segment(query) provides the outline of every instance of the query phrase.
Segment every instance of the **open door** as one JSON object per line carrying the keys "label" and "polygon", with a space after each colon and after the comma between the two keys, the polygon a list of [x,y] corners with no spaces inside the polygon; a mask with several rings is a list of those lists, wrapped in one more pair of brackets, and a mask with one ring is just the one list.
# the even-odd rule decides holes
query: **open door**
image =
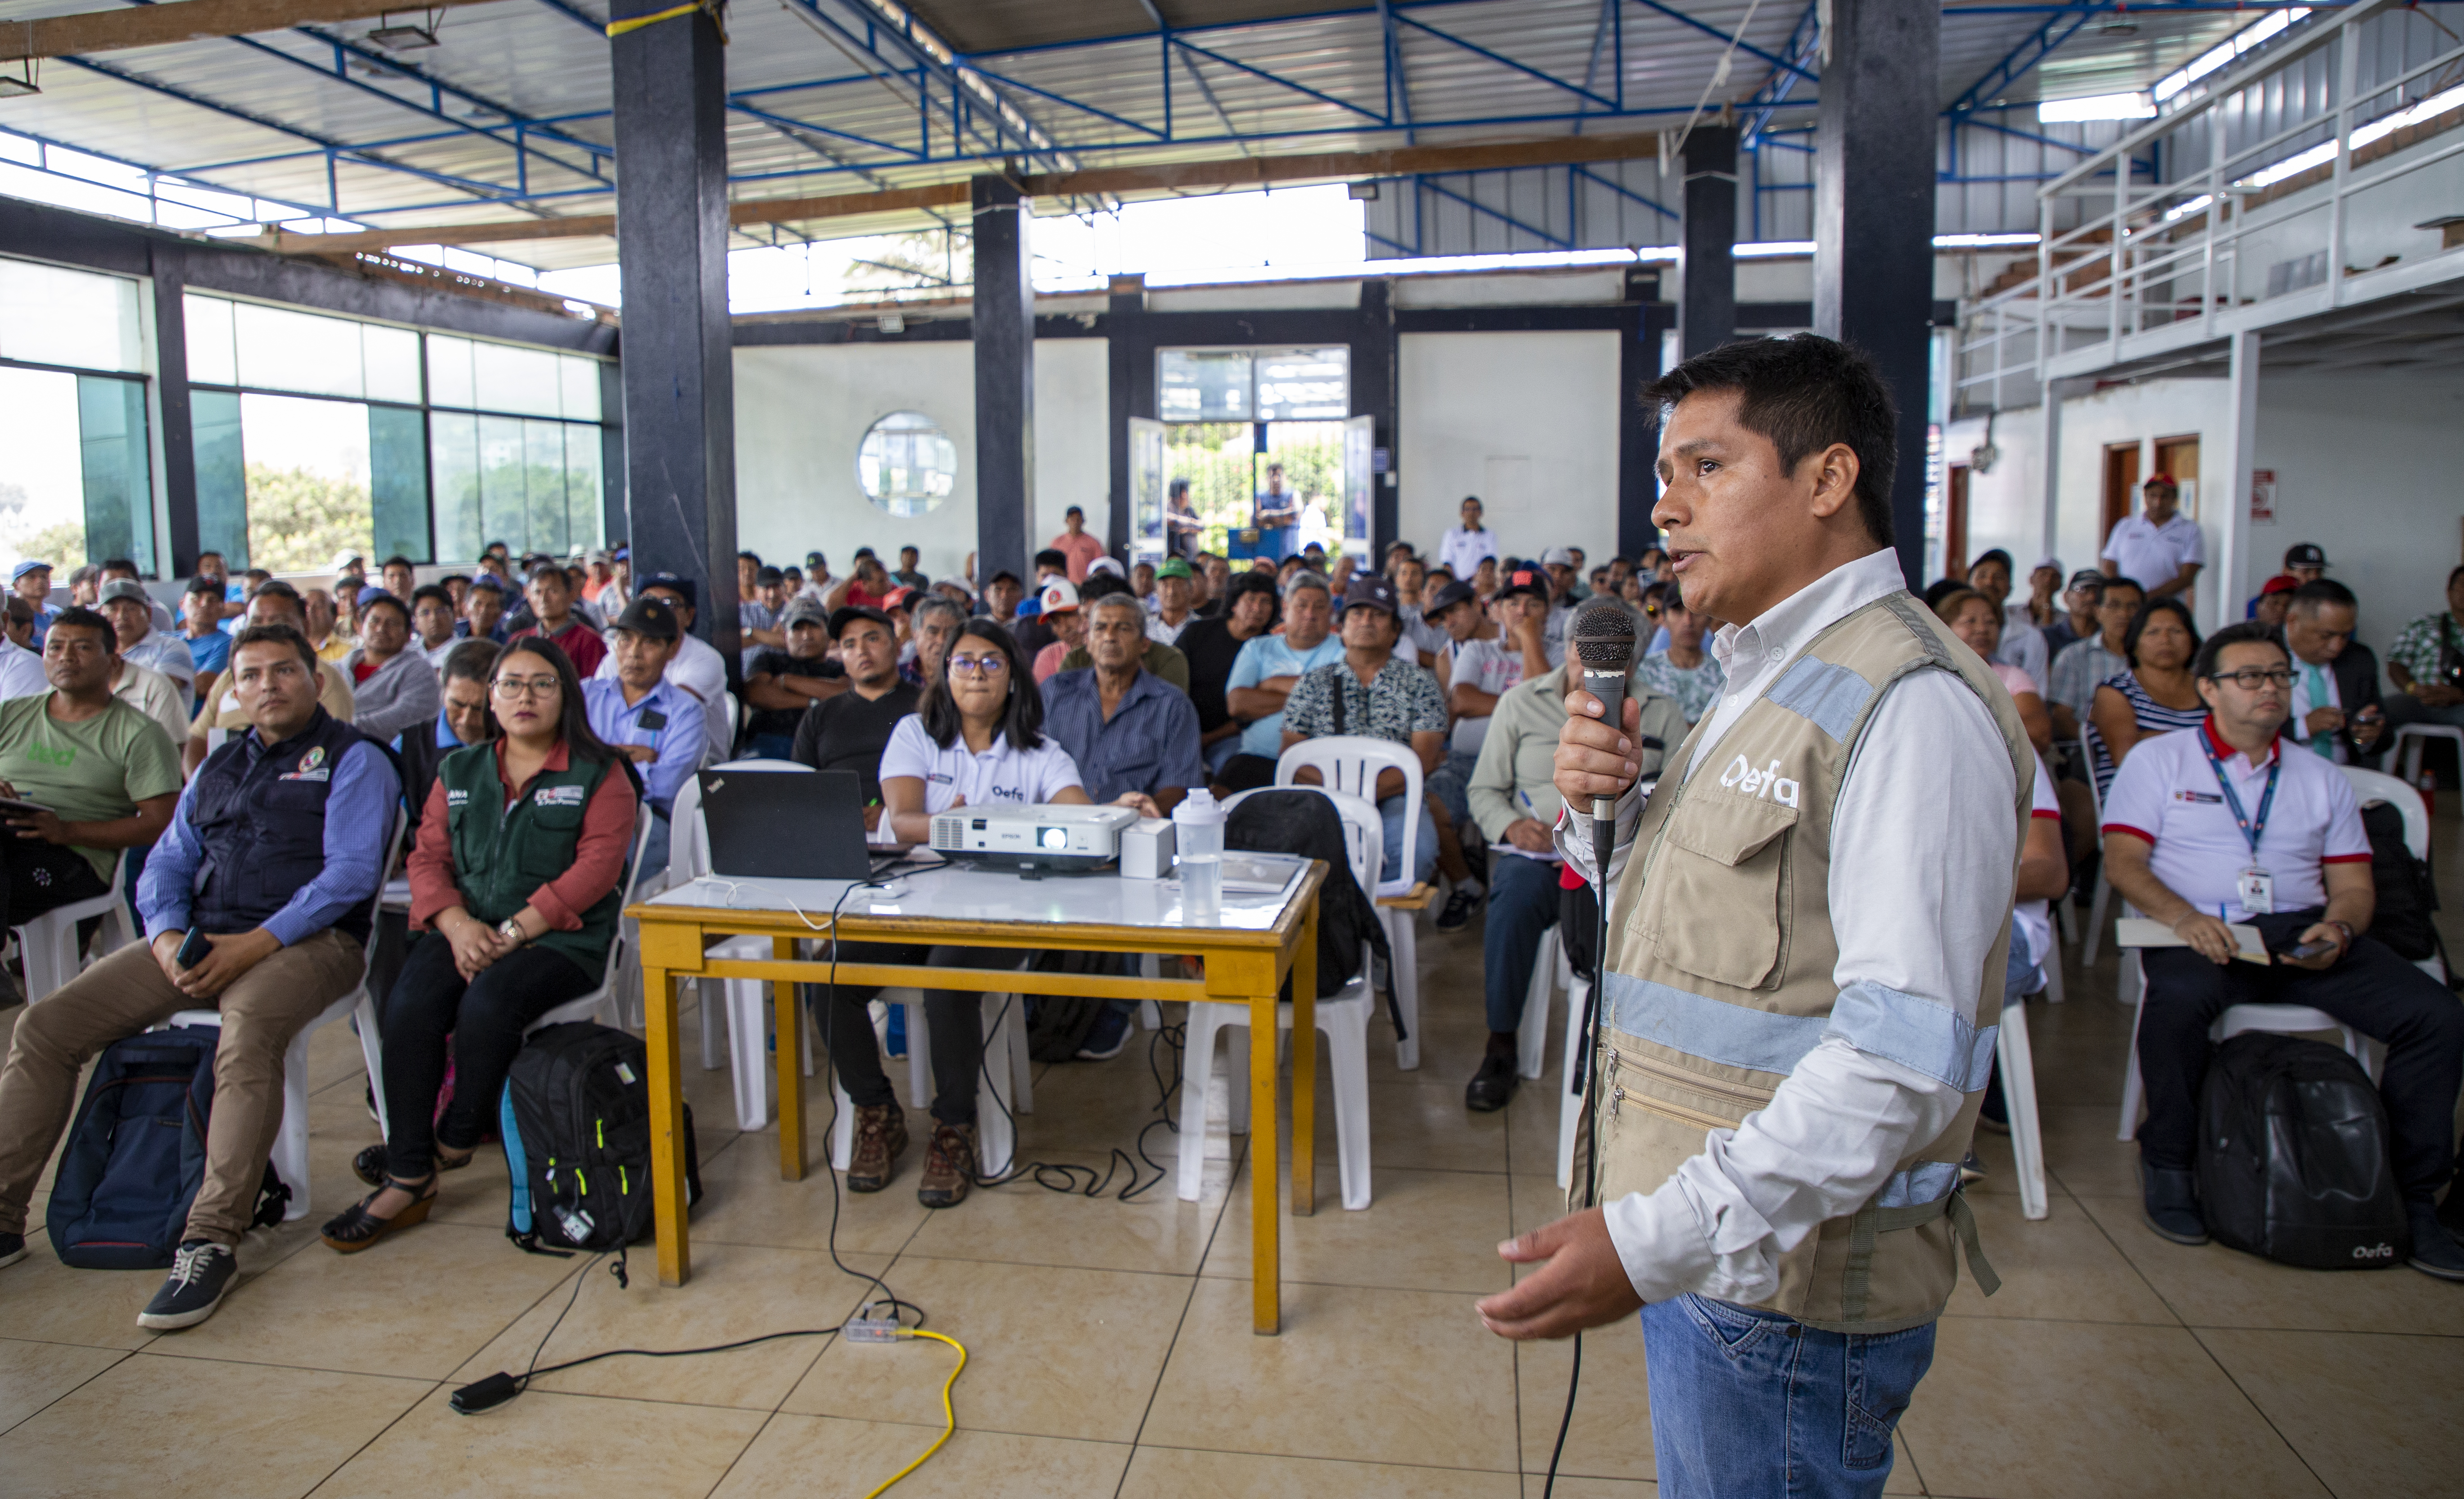
{"label": "open door", "polygon": [[1158,565],[1166,555],[1164,472],[1165,424],[1155,419],[1133,417],[1128,419],[1130,529],[1131,565],[1142,562]]}
{"label": "open door", "polygon": [[1343,452],[1343,511],[1342,533],[1344,549],[1364,562],[1371,562],[1372,510],[1375,417],[1364,415],[1348,418],[1344,424]]}

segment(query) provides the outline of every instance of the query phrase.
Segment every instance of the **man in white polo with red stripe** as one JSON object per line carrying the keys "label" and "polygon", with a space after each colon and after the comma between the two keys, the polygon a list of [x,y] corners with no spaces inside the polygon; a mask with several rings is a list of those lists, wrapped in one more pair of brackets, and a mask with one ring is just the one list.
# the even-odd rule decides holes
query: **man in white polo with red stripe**
{"label": "man in white polo with red stripe", "polygon": [[[2278,734],[2288,716],[2293,678],[2289,656],[2264,625],[2244,621],[2211,635],[2192,666],[2197,688],[2211,712],[2204,725],[2141,740],[2122,765],[2104,805],[2104,858],[2112,887],[2143,913],[2178,933],[2188,945],[2144,950],[2146,994],[2136,1039],[2148,1113],[2139,1131],[2145,1222],[2159,1236],[2190,1245],[2208,1242],[2193,1178],[2199,1088],[2211,1054],[2209,1027],[2231,1004],[2290,1003],[2321,1010],[2388,1047],[2380,1086],[2390,1123],[2394,1173],[2410,1219],[2411,1266],[2434,1276],[2464,1282],[2464,1252],[2440,1221],[2433,1200],[2453,1170],[2453,1119],[2464,1070],[2464,1007],[2445,987],[2365,935],[2376,904],[2369,850],[2353,787],[2342,770],[2318,755],[2288,752]],[[2256,926],[2273,959],[2266,966],[2238,959],[2229,922]]]}

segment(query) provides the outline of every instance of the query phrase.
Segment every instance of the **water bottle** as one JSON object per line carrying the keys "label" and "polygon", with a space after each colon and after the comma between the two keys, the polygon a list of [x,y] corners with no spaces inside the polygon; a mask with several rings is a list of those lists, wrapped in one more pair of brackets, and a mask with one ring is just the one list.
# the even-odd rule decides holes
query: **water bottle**
{"label": "water bottle", "polygon": [[1184,920],[1211,924],[1220,915],[1224,813],[1206,787],[1193,788],[1174,811],[1177,861],[1182,894]]}

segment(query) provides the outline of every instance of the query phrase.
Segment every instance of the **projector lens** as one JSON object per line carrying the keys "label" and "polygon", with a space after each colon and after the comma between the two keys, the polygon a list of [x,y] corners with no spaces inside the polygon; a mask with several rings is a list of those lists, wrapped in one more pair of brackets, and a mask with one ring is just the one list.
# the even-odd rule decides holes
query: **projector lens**
{"label": "projector lens", "polygon": [[1065,850],[1067,846],[1067,835],[1066,829],[1058,827],[1039,828],[1038,841],[1042,848],[1050,850]]}

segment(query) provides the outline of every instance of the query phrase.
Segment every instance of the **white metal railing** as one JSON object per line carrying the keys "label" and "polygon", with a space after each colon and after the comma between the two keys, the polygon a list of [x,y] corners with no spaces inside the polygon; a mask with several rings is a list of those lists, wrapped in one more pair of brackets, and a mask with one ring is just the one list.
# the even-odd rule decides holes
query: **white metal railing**
{"label": "white metal railing", "polygon": [[[2434,225],[2441,216],[2464,220],[2464,45],[2378,79],[2360,77],[2368,45],[2360,30],[2397,0],[2361,0],[2339,12],[2319,12],[2167,114],[2147,121],[2040,189],[2041,234],[2035,276],[1965,310],[1956,356],[1954,400],[1962,409],[2005,408],[2035,402],[2043,379],[2075,376],[2224,338],[2228,334],[2464,276],[2464,246]],[[2334,86],[2311,111],[2250,140],[2233,138],[2270,102],[2321,92],[2267,88],[2268,79],[2328,49]],[[2134,173],[2135,161],[2201,160],[2203,166],[2159,183]],[[2056,230],[2057,210],[2074,201],[2088,209],[2070,229]]]}

